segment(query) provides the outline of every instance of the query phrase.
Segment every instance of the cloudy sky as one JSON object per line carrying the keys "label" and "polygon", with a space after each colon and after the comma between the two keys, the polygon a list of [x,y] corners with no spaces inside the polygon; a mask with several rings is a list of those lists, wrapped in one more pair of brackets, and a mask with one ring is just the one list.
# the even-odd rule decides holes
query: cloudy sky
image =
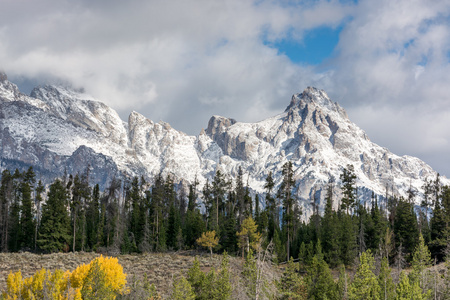
{"label": "cloudy sky", "polygon": [[348,112],[350,119],[364,129],[372,140],[397,154],[418,156],[441,173],[450,177],[450,2],[446,0],[381,0],[343,1],[206,0],[108,0],[102,1],[80,0],[0,0],[0,66],[23,91],[29,93],[33,85],[59,81],[83,88],[90,94],[115,108],[125,121],[133,109],[155,121],[164,120],[177,129],[196,136],[213,114],[222,115],[246,122],[258,121],[283,111],[289,103],[291,95],[311,86],[323,89]]}

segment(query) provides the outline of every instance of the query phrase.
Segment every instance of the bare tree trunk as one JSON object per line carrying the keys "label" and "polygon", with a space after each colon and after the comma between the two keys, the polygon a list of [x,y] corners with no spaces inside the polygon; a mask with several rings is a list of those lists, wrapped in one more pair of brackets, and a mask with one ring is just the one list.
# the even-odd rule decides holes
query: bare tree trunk
{"label": "bare tree trunk", "polygon": [[256,300],[259,300],[261,295],[263,291],[264,281],[262,276],[263,274],[263,268],[267,258],[269,260],[273,250],[273,243],[271,240],[270,242],[265,250],[263,252],[260,244],[258,247],[258,249],[256,257],[257,261],[256,262],[257,272],[256,276],[255,297]]}

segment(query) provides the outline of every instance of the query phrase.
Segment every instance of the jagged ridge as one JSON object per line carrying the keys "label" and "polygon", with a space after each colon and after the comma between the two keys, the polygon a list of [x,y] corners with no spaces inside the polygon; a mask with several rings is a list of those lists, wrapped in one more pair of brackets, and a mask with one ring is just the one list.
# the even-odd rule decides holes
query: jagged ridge
{"label": "jagged ridge", "polygon": [[[314,192],[321,200],[323,187],[332,176],[337,180],[343,168],[350,164],[354,165],[358,178],[359,190],[363,199],[369,198],[372,191],[380,195],[384,195],[386,187],[398,195],[403,195],[410,186],[420,192],[424,179],[437,176],[432,168],[419,159],[408,156],[400,157],[373,143],[362,130],[349,120],[345,110],[331,100],[324,91],[309,87],[299,94],[294,95],[283,113],[256,123],[244,123],[224,117],[214,116],[210,119],[207,129],[196,136],[190,136],[174,129],[164,122],[155,123],[136,112],[131,113],[127,122],[122,121],[113,109],[80,91],[74,91],[65,87],[47,86],[35,88],[29,96],[22,94],[14,84],[10,83],[5,74],[0,81],[0,128],[2,169],[15,165],[31,165],[53,176],[61,174],[65,169],[71,173],[81,172],[89,163],[92,167],[93,178],[104,186],[113,177],[123,174],[153,176],[159,173],[164,175],[171,174],[180,181],[191,182],[197,177],[201,185],[219,169],[227,174],[236,175],[239,167],[243,169],[253,192],[262,193],[265,179],[269,172],[273,173],[276,184],[281,183],[281,166],[289,160],[293,162],[297,183],[296,194],[308,217],[310,200]],[[442,178],[445,184],[449,180]]]}

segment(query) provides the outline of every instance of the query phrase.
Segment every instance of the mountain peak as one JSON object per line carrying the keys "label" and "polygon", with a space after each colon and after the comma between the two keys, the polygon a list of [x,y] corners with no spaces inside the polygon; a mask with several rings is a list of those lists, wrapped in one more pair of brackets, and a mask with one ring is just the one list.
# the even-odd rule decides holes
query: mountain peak
{"label": "mountain peak", "polygon": [[324,90],[321,90],[314,87],[307,87],[302,93],[294,94],[291,99],[290,103],[285,110],[286,113],[291,110],[296,108],[303,109],[307,105],[311,104],[322,109],[331,111],[336,112],[341,115],[345,118],[348,118],[347,114],[343,108],[338,105],[340,104],[333,102]]}

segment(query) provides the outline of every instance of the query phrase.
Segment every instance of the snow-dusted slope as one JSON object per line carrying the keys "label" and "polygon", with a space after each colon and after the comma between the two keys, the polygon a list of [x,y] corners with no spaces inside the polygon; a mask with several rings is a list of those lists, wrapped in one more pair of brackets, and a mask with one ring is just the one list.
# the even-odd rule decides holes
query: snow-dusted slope
{"label": "snow-dusted slope", "polygon": [[[257,123],[242,123],[216,116],[211,118],[207,132],[221,148],[232,160],[232,164],[223,167],[233,171],[233,165],[242,165],[251,177],[250,183],[257,191],[261,191],[268,172],[272,170],[278,184],[281,180],[281,166],[288,161],[292,161],[298,186],[297,195],[307,212],[314,190],[323,201],[323,188],[332,176],[339,184],[339,177],[344,167],[350,164],[354,166],[358,181],[359,192],[363,198],[368,199],[373,191],[379,195],[385,195],[386,188],[398,195],[405,195],[410,186],[420,192],[425,178],[432,179],[437,175],[427,164],[416,158],[408,156],[400,157],[373,143],[362,130],[349,120],[347,114],[338,104],[331,101],[324,91],[309,87],[303,93],[294,95],[289,106],[284,113]],[[447,178],[442,178],[443,182],[448,183]]]}
{"label": "snow-dusted slope", "polygon": [[[369,195],[372,191],[383,196],[387,187],[398,195],[404,195],[410,186],[420,191],[425,178],[434,178],[437,174],[426,164],[417,158],[406,156],[400,157],[371,142],[364,132],[348,119],[346,112],[338,104],[331,101],[324,91],[308,87],[303,93],[294,95],[285,112],[257,123],[243,123],[216,115],[210,119],[207,129],[197,136],[189,136],[172,128],[165,122],[155,123],[136,112],[131,113],[127,122],[122,121],[113,109],[85,94],[62,87],[48,86],[35,88],[30,96],[23,95],[4,75],[0,77],[0,133],[2,168],[31,165],[51,177],[60,174],[66,169],[70,172],[80,172],[90,164],[95,179],[105,185],[113,176],[132,175],[142,175],[151,177],[159,173],[173,175],[176,179],[191,182],[197,177],[201,185],[219,169],[233,177],[241,166],[250,186],[256,193],[262,193],[266,177],[271,171],[278,185],[281,181],[281,171],[283,164],[290,160],[293,164],[297,183],[296,190],[298,198],[308,216],[308,206],[314,190],[323,200],[322,189],[332,176],[338,181],[343,168],[350,164],[354,166],[358,179],[359,190],[362,196]],[[447,178],[441,178],[444,183],[449,184]]]}

